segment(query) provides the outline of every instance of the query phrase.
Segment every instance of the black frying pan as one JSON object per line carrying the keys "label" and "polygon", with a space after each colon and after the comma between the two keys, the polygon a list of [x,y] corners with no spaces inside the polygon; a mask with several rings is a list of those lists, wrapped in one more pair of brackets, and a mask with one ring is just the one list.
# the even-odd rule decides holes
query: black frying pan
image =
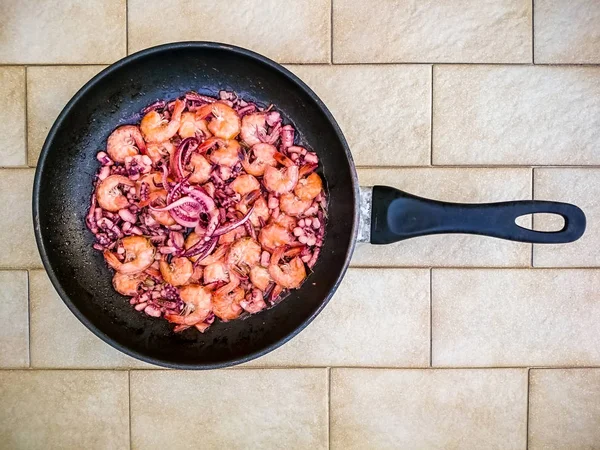
{"label": "black frying pan", "polygon": [[[528,201],[484,205],[448,204],[420,198],[383,186],[362,190],[362,200],[351,154],[342,132],[322,101],[300,80],[286,69],[266,58],[250,51],[228,45],[195,42],[163,45],[128,56],[98,74],[75,95],[60,114],[46,139],[36,171],[33,193],[33,216],[35,233],[42,260],[53,284],[66,305],[92,332],[114,347],[132,356],[151,363],[174,368],[217,368],[241,363],[265,354],[286,342],[309,324],[324,307],[338,286],[350,261],[359,230],[359,209],[362,214],[360,238],[377,244],[392,242],[420,235],[440,233],[473,233],[526,242],[561,243],[578,239],[585,230],[585,215],[574,205],[550,202]],[[313,273],[304,285],[275,307],[243,320],[215,324],[203,335],[192,329],[176,334],[166,321],[153,319],[133,310],[126,299],[112,289],[110,273],[100,253],[92,249],[93,237],[84,224],[97,165],[96,153],[105,147],[107,137],[116,126],[139,121],[141,109],[158,99],[172,99],[189,90],[214,95],[221,89],[234,90],[245,99],[264,104],[274,103],[286,121],[295,125],[300,143],[314,149],[319,155],[330,201],[325,243]],[[524,229],[514,223],[516,217],[535,212],[551,212],[564,216],[566,226],[559,232],[545,233]]]}

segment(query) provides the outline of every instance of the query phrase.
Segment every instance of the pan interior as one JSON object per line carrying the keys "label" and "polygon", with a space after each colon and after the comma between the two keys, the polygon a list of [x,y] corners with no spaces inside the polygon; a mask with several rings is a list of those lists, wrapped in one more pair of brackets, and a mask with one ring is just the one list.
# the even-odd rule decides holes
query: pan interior
{"label": "pan interior", "polygon": [[[357,186],[355,170],[342,134],[326,109],[311,91],[285,70],[266,59],[245,50],[210,43],[181,43],[154,48],[131,56],[107,69],[84,86],[59,116],[44,145],[34,185],[34,225],[43,261],[55,287],[67,305],[88,328],[115,347],[135,357],[168,367],[195,368],[221,367],[245,361],[275,348],[303,328],[322,308],[337,286],[348,264],[353,247],[357,211],[355,205]],[[299,290],[295,290],[280,305],[242,320],[215,323],[204,335],[192,329],[176,334],[166,321],[150,318],[133,310],[126,298],[116,293],[111,284],[111,274],[100,253],[92,249],[93,237],[84,225],[92,189],[92,182],[98,166],[95,154],[105,147],[107,137],[116,126],[140,121],[139,110],[158,99],[172,99],[190,90],[215,96],[220,89],[233,90],[245,99],[265,105],[273,103],[288,123],[293,123],[298,132],[297,142],[315,150],[320,157],[330,201],[325,243],[313,273]]]}

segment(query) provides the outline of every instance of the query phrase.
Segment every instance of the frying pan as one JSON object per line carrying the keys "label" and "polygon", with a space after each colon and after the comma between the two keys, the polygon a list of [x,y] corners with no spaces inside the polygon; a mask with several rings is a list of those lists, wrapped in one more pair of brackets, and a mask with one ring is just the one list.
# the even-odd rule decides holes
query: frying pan
{"label": "frying pan", "polygon": [[[35,234],[42,261],[55,288],[68,307],[92,332],[120,351],[147,362],[173,368],[203,369],[224,367],[245,362],[265,354],[286,342],[310,323],[325,306],[338,286],[349,264],[356,240],[384,244],[422,235],[441,233],[472,233],[525,242],[546,243],[566,243],[578,239],[585,230],[585,216],[577,206],[555,202],[525,201],[481,205],[443,203],[414,196],[389,187],[360,188],[350,150],[338,125],[322,101],[297,77],[275,62],[248,50],[228,45],[204,42],[183,42],[154,47],[129,56],[107,68],[92,79],[70,100],[53,125],[43,147],[35,176],[33,192],[33,217]],[[192,329],[176,334],[166,321],[153,319],[133,310],[126,298],[115,292],[111,284],[111,274],[100,253],[92,249],[93,235],[86,230],[85,219],[97,167],[96,153],[105,147],[108,135],[117,125],[139,122],[141,109],[158,99],[173,99],[192,89],[214,96],[221,89],[236,91],[244,99],[266,105],[274,103],[286,122],[295,124],[298,142],[316,150],[322,163],[321,171],[329,196],[329,214],[324,245],[314,271],[305,283],[277,306],[242,320],[215,323],[204,335]],[[515,225],[515,217],[536,212],[556,213],[565,218],[563,230],[551,233],[528,230]]]}

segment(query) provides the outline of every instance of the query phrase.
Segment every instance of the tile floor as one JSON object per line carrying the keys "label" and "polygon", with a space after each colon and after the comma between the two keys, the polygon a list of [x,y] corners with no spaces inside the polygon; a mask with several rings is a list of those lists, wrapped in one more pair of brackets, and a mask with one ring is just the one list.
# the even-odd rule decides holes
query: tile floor
{"label": "tile floor", "polygon": [[[59,0],[0,2],[0,96],[5,99],[0,118],[0,449],[82,448],[91,449],[214,448],[383,449],[390,448],[565,449],[600,448],[600,256],[600,26],[600,3],[596,0],[372,0],[233,0],[228,2],[169,0]],[[527,245],[474,236],[425,237],[383,247],[361,246],[356,251],[351,269],[331,303],[316,321],[284,347],[239,369],[209,372],[163,371],[120,354],[90,333],[61,303],[42,268],[33,237],[29,200],[34,170],[43,141],[55,117],[74,92],[105,65],[138,50],[161,43],[182,40],[214,40],[245,46],[277,60],[304,79],[328,104],[349,139],[362,184],[390,184],[422,196],[466,202],[549,198],[576,203],[588,213],[588,231],[579,242],[565,246]],[[536,230],[554,226],[554,221],[542,215],[533,219]]]}

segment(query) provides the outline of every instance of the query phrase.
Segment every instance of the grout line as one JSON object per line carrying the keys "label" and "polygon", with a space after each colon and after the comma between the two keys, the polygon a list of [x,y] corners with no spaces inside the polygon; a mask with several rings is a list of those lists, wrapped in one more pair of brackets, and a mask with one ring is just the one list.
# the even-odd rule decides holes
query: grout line
{"label": "grout line", "polygon": [[429,165],[433,167],[433,137],[434,115],[434,100],[433,102],[434,94],[434,64],[431,67],[431,75],[430,104],[430,158]]}
{"label": "grout line", "polygon": [[328,367],[328,379],[327,402],[328,407],[327,414],[327,424],[328,422],[327,434],[328,448],[331,449],[331,385],[332,371],[331,367]]}
{"label": "grout line", "polygon": [[132,436],[131,415],[131,370],[128,370],[128,414],[129,422],[128,420],[129,436],[129,448],[130,450],[133,448],[132,445]]}
{"label": "grout line", "polygon": [[529,447],[529,421],[530,399],[530,386],[531,368],[529,368],[527,372],[527,389],[526,393],[527,397],[526,414],[526,434],[525,438],[526,448],[527,450]]}
{"label": "grout line", "polygon": [[30,151],[29,147],[28,112],[28,67],[26,66],[24,67],[25,81],[24,86],[25,102],[24,129],[25,143],[24,141],[25,149],[25,157],[26,155],[25,167],[29,167],[29,151]]}
{"label": "grout line", "polygon": [[29,271],[26,271],[27,283],[27,301],[28,323],[28,368],[30,369],[32,368],[31,353],[31,288],[30,275]]}
{"label": "grout line", "polygon": [[331,0],[330,3],[330,64],[333,64],[333,59],[334,43],[333,38],[334,40],[333,29],[333,22],[334,24],[333,15],[333,1],[335,0]]}
{"label": "grout line", "polygon": [[429,169],[433,168],[446,169],[487,169],[491,170],[498,169],[572,169],[600,169],[600,165],[596,164],[592,165],[555,165],[525,164],[521,165],[515,164],[507,164],[503,165],[495,164],[491,165],[475,164],[436,164],[435,166],[421,165],[355,165],[355,169],[380,169],[384,170],[397,169]]}
{"label": "grout line", "polygon": [[433,353],[432,354],[433,346],[433,330],[432,323],[433,310],[432,305],[433,307],[433,295],[432,288],[433,268],[430,268],[429,273],[429,323],[430,333],[429,338],[430,336],[429,357],[429,367],[431,368],[433,367],[432,363],[432,359]]}
{"label": "grout line", "polygon": [[531,38],[532,48],[531,47],[532,54],[531,56],[532,60],[532,64],[535,65],[535,27],[534,23],[535,17],[535,0],[532,0],[531,5],[531,32],[532,40]]}

